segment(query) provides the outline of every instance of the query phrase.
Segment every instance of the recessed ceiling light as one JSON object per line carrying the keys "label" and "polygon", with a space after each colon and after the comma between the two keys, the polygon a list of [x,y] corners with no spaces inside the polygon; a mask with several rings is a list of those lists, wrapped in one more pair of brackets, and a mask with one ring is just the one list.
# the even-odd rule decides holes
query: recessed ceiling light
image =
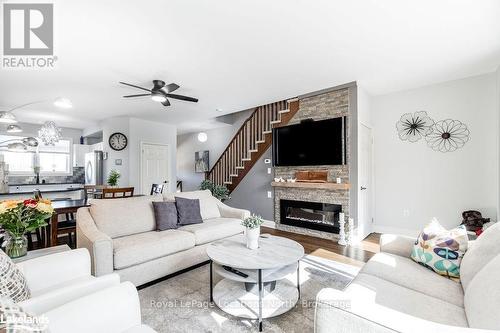
{"label": "recessed ceiling light", "polygon": [[22,132],[22,128],[20,126],[16,125],[8,125],[6,131],[8,133],[17,133]]}
{"label": "recessed ceiling light", "polygon": [[201,142],[206,142],[208,138],[207,134],[204,132],[200,132],[198,135],[198,140]]}
{"label": "recessed ceiling light", "polygon": [[0,111],[0,123],[17,123],[16,117],[15,117],[13,113],[6,111]]}
{"label": "recessed ceiling light", "polygon": [[61,97],[60,97],[56,99],[53,104],[57,107],[65,109],[68,109],[73,107],[72,103],[69,99]]}
{"label": "recessed ceiling light", "polygon": [[216,108],[215,111],[217,112],[221,112],[224,110],[220,108]]}

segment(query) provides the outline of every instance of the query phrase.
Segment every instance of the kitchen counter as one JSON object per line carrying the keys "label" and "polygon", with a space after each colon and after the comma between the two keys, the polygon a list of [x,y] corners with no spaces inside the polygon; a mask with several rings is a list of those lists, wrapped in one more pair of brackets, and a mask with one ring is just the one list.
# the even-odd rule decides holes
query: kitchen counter
{"label": "kitchen counter", "polygon": [[40,190],[44,198],[53,199],[80,199],[84,197],[83,189],[85,184],[73,183],[57,183],[55,184],[29,184],[9,185],[9,193],[0,193],[0,200],[13,199],[22,199],[28,197],[33,197],[34,190]]}

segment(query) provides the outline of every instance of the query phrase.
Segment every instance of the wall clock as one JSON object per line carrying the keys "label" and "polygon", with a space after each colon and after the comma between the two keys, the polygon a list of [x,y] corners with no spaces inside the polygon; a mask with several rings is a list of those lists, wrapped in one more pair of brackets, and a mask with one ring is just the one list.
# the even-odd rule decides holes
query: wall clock
{"label": "wall clock", "polygon": [[112,149],[116,151],[120,151],[126,148],[128,141],[127,137],[122,133],[118,132],[111,134],[109,138],[109,144]]}

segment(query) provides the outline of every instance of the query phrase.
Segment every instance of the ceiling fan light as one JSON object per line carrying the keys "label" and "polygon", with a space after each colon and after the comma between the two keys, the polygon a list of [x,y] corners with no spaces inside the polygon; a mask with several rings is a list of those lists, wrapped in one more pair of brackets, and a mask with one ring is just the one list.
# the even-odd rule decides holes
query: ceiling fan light
{"label": "ceiling fan light", "polygon": [[18,133],[22,132],[22,128],[20,126],[16,125],[8,125],[6,131],[8,133]]}
{"label": "ceiling fan light", "polygon": [[11,112],[5,111],[0,111],[0,123],[17,123],[16,117]]}
{"label": "ceiling fan light", "polygon": [[157,102],[161,102],[162,103],[166,101],[168,99],[165,96],[160,93],[157,93],[153,92],[151,97],[153,101]]}

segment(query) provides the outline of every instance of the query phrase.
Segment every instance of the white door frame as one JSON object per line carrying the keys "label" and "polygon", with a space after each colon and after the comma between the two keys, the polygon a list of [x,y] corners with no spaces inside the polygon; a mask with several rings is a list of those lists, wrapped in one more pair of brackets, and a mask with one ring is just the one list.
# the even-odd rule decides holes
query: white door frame
{"label": "white door frame", "polygon": [[[371,189],[371,215],[370,229],[370,233],[373,232],[374,227],[375,205],[375,180],[374,175],[375,177],[374,167],[375,169],[374,162],[374,132],[373,134],[374,129],[372,125],[361,121],[359,121],[358,124],[367,128],[371,130],[371,140],[372,138],[371,151],[372,160],[371,167],[371,182],[372,180]],[[358,216],[361,216],[359,210],[362,209],[360,204],[361,190],[360,188],[362,184],[357,184],[359,185],[357,189],[358,197]],[[366,237],[368,235],[357,235],[362,237]],[[359,162],[361,158],[360,155],[357,157]],[[362,151],[358,147],[358,154]],[[358,180],[359,178],[359,169],[358,171]],[[359,239],[360,241],[363,239]]]}
{"label": "white door frame", "polygon": [[140,171],[140,181],[139,179],[141,193],[145,193],[143,190],[144,190],[143,178],[143,171],[144,145],[151,145],[162,146],[167,148],[167,162],[168,166],[167,171],[168,189],[170,192],[171,175],[170,164],[171,160],[170,153],[170,144],[160,143],[151,142],[145,141],[140,141],[140,163],[139,167]]}

